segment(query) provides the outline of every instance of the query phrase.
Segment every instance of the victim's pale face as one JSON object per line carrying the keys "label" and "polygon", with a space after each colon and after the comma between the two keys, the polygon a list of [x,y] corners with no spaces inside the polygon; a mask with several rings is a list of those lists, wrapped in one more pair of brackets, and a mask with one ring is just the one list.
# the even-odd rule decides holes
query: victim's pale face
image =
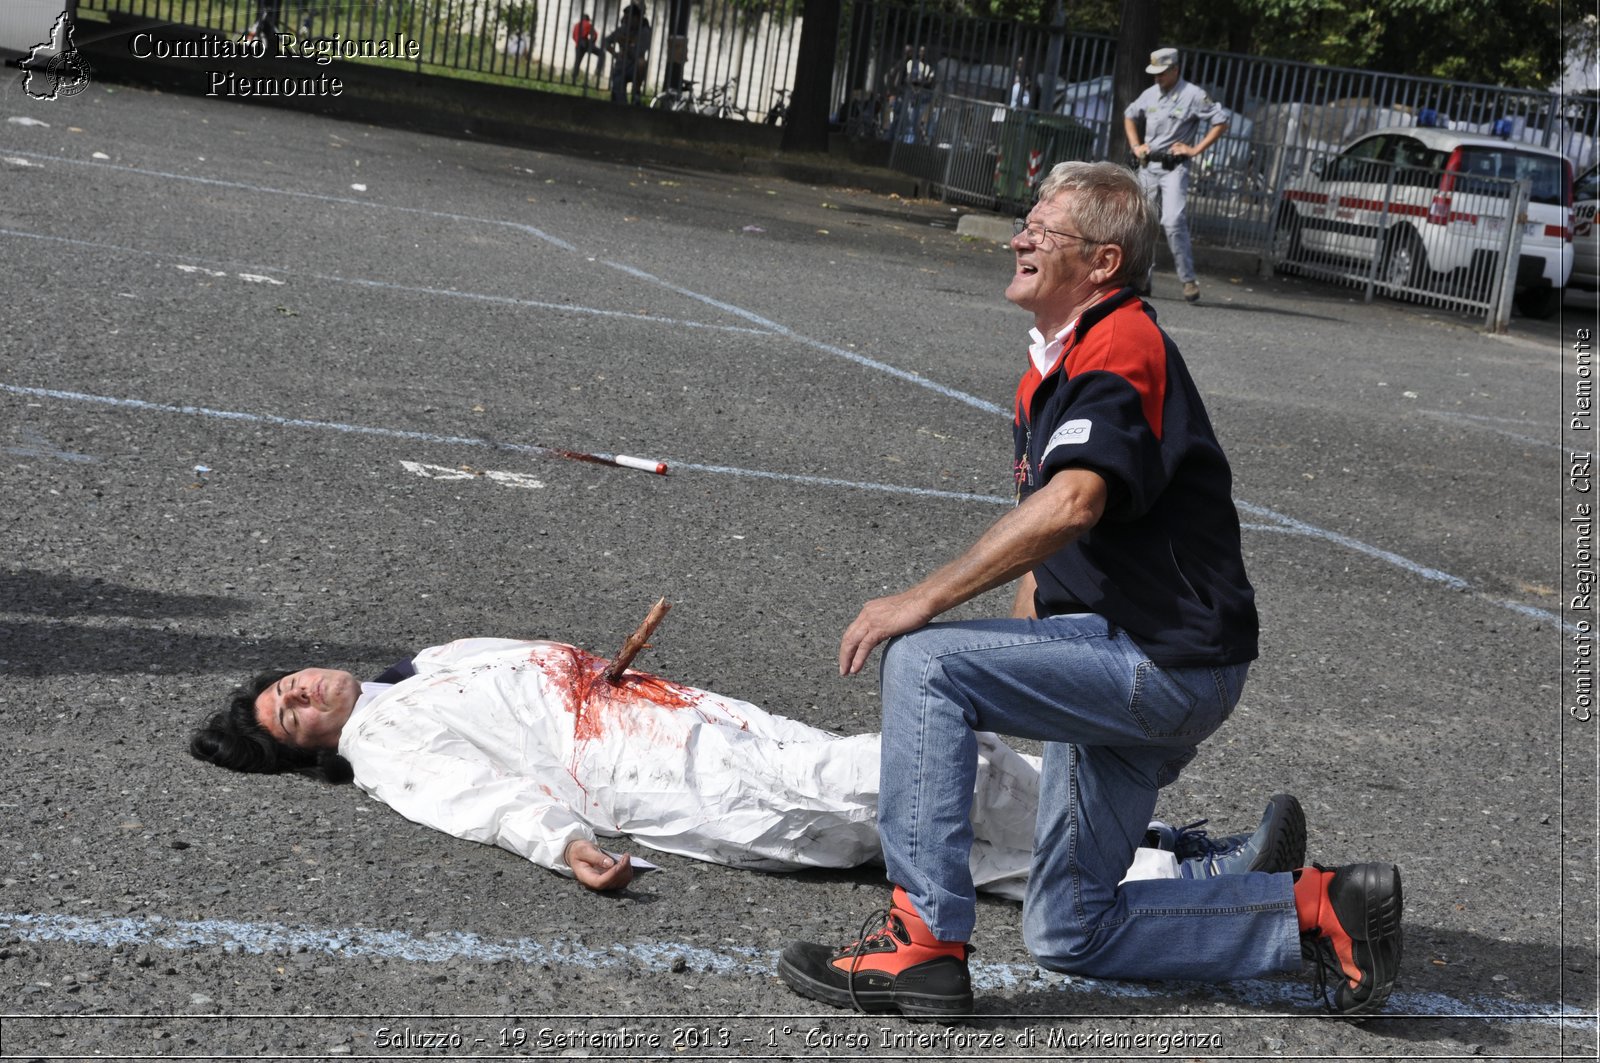
{"label": "victim's pale face", "polygon": [[331,749],[337,747],[339,736],[355,705],[361,690],[360,682],[349,672],[320,668],[307,668],[290,674],[265,689],[256,699],[256,719],[267,732],[280,741],[302,749]]}

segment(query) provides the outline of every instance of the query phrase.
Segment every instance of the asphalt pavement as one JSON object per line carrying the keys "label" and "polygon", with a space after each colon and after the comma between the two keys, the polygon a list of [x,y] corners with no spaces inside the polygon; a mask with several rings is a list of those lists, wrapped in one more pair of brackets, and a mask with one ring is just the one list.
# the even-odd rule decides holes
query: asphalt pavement
{"label": "asphalt pavement", "polygon": [[[665,856],[623,896],[598,896],[503,852],[418,828],[349,788],[226,774],[187,757],[186,734],[235,682],[268,665],[328,664],[369,674],[417,648],[469,635],[548,636],[610,654],[661,595],[675,606],[638,666],[844,733],[877,730],[875,682],[836,676],[837,637],[866,598],[904,587],[970,541],[1010,503],[1009,404],[1031,322],[1001,298],[1011,259],[997,244],[959,237],[950,207],[854,189],[454,140],[96,83],[56,103],[0,93],[0,271],[8,307],[0,344],[0,808],[0,988],[4,1058],[445,1055],[1322,1058],[1595,1055],[1595,727],[1566,713],[1576,624],[1566,599],[1572,346],[1595,312],[1576,299],[1564,319],[1487,337],[1462,320],[1307,283],[1209,271],[1197,306],[1159,275],[1155,307],[1188,360],[1230,459],[1263,621],[1262,654],[1236,714],[1163,797],[1158,815],[1226,832],[1250,829],[1273,791],[1301,796],[1316,861],[1396,860],[1406,876],[1406,966],[1387,1015],[1357,1026],[1321,1015],[1304,974],[1215,985],[1101,982],[1042,973],[1023,949],[1016,905],[984,900],[974,944],[980,1015],[961,1028],[857,1018],[792,997],[773,972],[787,940],[848,940],[884,898],[880,870],[762,876]],[[666,476],[567,459],[561,450],[664,460]],[[957,615],[1005,612],[999,591]]]}

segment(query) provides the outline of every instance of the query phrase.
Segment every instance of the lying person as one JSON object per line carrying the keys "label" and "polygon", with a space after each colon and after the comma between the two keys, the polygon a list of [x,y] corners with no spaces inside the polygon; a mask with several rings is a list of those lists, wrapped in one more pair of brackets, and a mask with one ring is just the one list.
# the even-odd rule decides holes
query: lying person
{"label": "lying person", "polygon": [[[597,890],[621,889],[634,877],[631,857],[604,852],[597,838],[627,835],[651,849],[737,867],[769,871],[850,867],[882,860],[876,825],[879,759],[877,734],[840,737],[733,699],[629,669],[614,683],[603,675],[610,662],[557,642],[474,638],[429,648],[365,684],[348,672],[318,668],[259,676],[191,736],[190,752],[199,759],[244,772],[299,772],[330,782],[350,782],[409,819],[464,839],[495,844]],[[977,887],[1015,899],[1023,897],[1038,801],[1038,761],[984,734],[972,814],[975,842],[970,862]],[[1141,850],[1130,875],[1199,877],[1234,871],[1291,868],[1303,860],[1305,821],[1293,797],[1277,796],[1255,834],[1208,840],[1203,831],[1152,824],[1152,844],[1167,852]]]}

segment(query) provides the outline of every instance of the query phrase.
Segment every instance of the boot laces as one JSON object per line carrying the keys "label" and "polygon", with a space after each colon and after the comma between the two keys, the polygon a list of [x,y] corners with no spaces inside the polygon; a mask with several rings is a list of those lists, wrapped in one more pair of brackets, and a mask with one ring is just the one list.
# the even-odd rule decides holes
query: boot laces
{"label": "boot laces", "polygon": [[[883,908],[867,916],[862,924],[856,941],[840,950],[841,955],[846,952],[850,952],[851,962],[847,985],[852,1008],[859,1012],[866,1012],[857,999],[855,984],[856,971],[866,950],[888,939],[897,942],[890,925],[891,909]],[[879,925],[875,931],[871,929],[875,924]]]}
{"label": "boot laces", "polygon": [[1326,937],[1317,931],[1306,934],[1309,954],[1314,963],[1315,999],[1320,1001],[1329,1013],[1339,1013],[1334,1001],[1334,994],[1330,991],[1328,977],[1333,977],[1332,987],[1336,990],[1340,982],[1349,983],[1350,979]]}
{"label": "boot laces", "polygon": [[1174,854],[1180,859],[1209,855],[1219,855],[1231,848],[1227,844],[1211,839],[1203,828],[1209,819],[1203,819],[1175,829]]}

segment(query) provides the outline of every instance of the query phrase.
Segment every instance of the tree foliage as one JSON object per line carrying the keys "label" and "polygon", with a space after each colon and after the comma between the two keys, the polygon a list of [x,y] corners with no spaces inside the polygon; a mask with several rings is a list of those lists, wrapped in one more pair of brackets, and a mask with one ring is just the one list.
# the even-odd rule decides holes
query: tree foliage
{"label": "tree foliage", "polygon": [[[1174,45],[1402,74],[1517,87],[1545,88],[1561,79],[1568,55],[1578,50],[1594,54],[1596,21],[1586,15],[1587,5],[1555,0],[1292,0],[1160,0],[1161,39]],[[1048,23],[1055,0],[925,0],[931,6],[983,16]],[[1121,19],[1122,0],[1066,0],[1069,29],[1115,35]]]}

